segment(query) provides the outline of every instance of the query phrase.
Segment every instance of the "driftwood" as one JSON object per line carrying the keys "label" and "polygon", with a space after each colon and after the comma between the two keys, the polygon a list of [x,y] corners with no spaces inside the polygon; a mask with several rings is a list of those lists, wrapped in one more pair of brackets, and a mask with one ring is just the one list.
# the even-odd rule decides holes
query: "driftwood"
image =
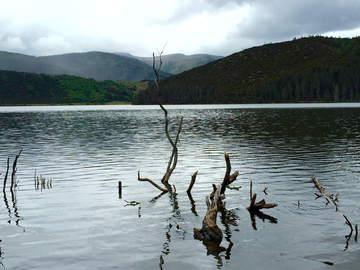
{"label": "driftwood", "polygon": [[[223,181],[221,185],[222,187],[220,193],[220,195],[224,195],[225,193],[226,188],[232,189],[229,186],[230,184],[234,182],[239,174],[239,172],[237,171],[230,175],[231,169],[230,157],[229,157],[228,153],[225,152],[224,154],[226,165],[226,172]],[[213,184],[213,190],[211,194],[210,195],[210,199],[212,199],[214,195],[217,188],[215,184]]]}
{"label": "driftwood", "polygon": [[322,186],[317,178],[312,176],[311,179],[313,183],[314,183],[316,187],[321,193],[321,195],[316,194],[317,196],[317,198],[324,196],[326,197],[327,202],[333,204],[336,210],[337,212],[338,210],[338,206],[336,202],[338,199],[338,193],[335,198],[334,200],[333,195],[330,195],[326,192],[324,187]]}
{"label": "driftwood", "polygon": [[[330,196],[325,190],[325,189],[321,184],[317,178],[312,176],[311,181],[315,184],[316,188],[320,191],[320,195],[315,193],[317,199],[324,196],[327,202],[327,204],[331,203],[335,208],[336,212],[340,212],[337,204],[338,200],[339,193],[336,194],[335,199],[332,193]],[[345,219],[345,224],[347,224],[350,228],[350,233],[344,237],[347,239],[346,243],[345,250],[347,249],[349,244],[349,240],[351,239],[353,232],[353,227],[347,216],[343,214],[343,216]],[[358,232],[357,228],[357,224],[355,227],[356,234],[355,232],[355,241],[357,241]]]}
{"label": "driftwood", "polygon": [[220,195],[221,186],[219,184],[212,200],[210,201],[208,197],[207,196],[205,200],[207,205],[207,212],[202,223],[202,227],[201,229],[197,228],[194,228],[194,238],[196,239],[208,241],[213,242],[217,244],[220,244],[222,240],[223,235],[221,229],[217,226],[216,222],[219,202],[221,201],[221,193]]}
{"label": "driftwood", "polygon": [[230,175],[231,167],[229,155],[225,151],[224,155],[226,163],[226,172],[222,184],[216,187],[213,183],[213,191],[210,195],[210,200],[206,196],[207,211],[202,224],[202,229],[194,228],[194,238],[201,240],[209,241],[218,245],[221,243],[223,235],[221,229],[217,226],[216,222],[217,214],[219,208],[222,204],[222,199],[225,195],[225,191],[229,184],[235,181],[239,174],[240,173],[236,172]]}
{"label": "driftwood", "polygon": [[248,209],[246,210],[253,211],[257,211],[261,209],[273,208],[277,206],[279,204],[273,203],[266,203],[264,199],[256,203],[255,202],[257,196],[255,192],[250,202],[250,206],[246,208]]}
{"label": "driftwood", "polygon": [[266,203],[264,199],[256,203],[257,194],[255,192],[252,196],[252,181],[250,181],[250,206],[247,207],[247,210],[251,212],[258,211],[261,209],[265,209],[272,208],[276,207],[278,204],[274,203]]}
{"label": "driftwood", "polygon": [[158,89],[158,103],[160,107],[164,113],[165,121],[165,133],[168,140],[172,147],[172,153],[169,159],[168,165],[165,173],[161,180],[162,184],[164,184],[165,188],[163,188],[156,184],[155,182],[148,178],[140,178],[140,170],[138,173],[138,181],[147,181],[157,188],[163,192],[172,192],[172,186],[168,183],[169,179],[177,164],[178,156],[178,151],[177,144],[179,140],[179,137],[181,130],[183,120],[182,116],[178,128],[177,134],[174,140],[170,137],[168,127],[169,122],[167,110],[164,107],[161,101],[159,86],[159,74],[162,64],[162,59],[161,57],[165,47],[164,45],[163,51],[159,52],[160,56],[159,57],[160,62],[158,68],[155,67],[155,54],[153,54],[153,70],[156,76],[155,82]]}
{"label": "driftwood", "polygon": [[190,192],[191,194],[191,190],[195,182],[198,171],[197,171],[192,175],[190,184],[187,190],[188,195]]}
{"label": "driftwood", "polygon": [[12,192],[15,185],[16,187],[15,178],[15,174],[17,170],[16,165],[17,165],[17,161],[21,154],[22,150],[22,148],[19,153],[20,154],[17,154],[13,163],[13,168],[11,181],[11,185],[10,189]]}
{"label": "driftwood", "polygon": [[7,170],[4,178],[3,191],[4,193],[5,191],[6,185],[9,169],[9,163],[10,159],[8,156],[7,163]]}
{"label": "driftwood", "polygon": [[[18,186],[17,185],[15,182],[15,175],[17,171],[17,167],[16,169],[18,159],[20,156],[23,149],[21,149],[18,154],[17,154],[13,163],[11,178],[11,182],[10,191],[13,191],[14,187]],[[5,192],[7,180],[9,172],[9,168],[10,158],[8,158],[7,161],[7,170],[4,179],[3,188],[3,192]]]}

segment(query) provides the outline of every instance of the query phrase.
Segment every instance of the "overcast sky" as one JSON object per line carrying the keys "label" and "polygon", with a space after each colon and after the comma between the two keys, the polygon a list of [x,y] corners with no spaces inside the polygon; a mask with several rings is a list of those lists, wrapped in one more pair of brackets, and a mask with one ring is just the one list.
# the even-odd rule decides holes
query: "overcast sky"
{"label": "overcast sky", "polygon": [[154,51],[161,50],[166,42],[164,54],[179,53],[189,54],[204,53],[226,56],[250,47],[283,41],[291,40],[295,37],[318,35],[341,37],[349,37],[360,36],[360,1],[356,0],[0,0],[0,51],[17,52],[37,56],[89,51],[126,52],[138,56],[151,56]]}

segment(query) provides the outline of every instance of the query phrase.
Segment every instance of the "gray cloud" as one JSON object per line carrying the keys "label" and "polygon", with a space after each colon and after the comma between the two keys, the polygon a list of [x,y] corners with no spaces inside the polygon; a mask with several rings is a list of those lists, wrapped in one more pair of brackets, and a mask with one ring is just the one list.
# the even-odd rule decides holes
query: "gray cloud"
{"label": "gray cloud", "polygon": [[[19,17],[15,13],[0,20],[0,50],[12,51],[35,55],[42,55],[95,50],[115,52],[123,51],[137,55],[151,54],[152,50],[162,45],[164,40],[169,42],[167,53],[183,52],[188,54],[195,53],[206,53],[227,55],[249,47],[260,45],[270,42],[276,42],[288,40],[297,37],[357,29],[360,36],[360,2],[351,0],[293,0],[289,1],[273,0],[176,0],[174,7],[169,5],[168,10],[160,8],[160,0],[154,0],[154,8],[142,13],[140,18],[135,14],[124,13],[120,16],[111,17],[111,21],[117,19],[113,24],[102,24],[104,20],[100,19],[86,29],[89,22],[93,22],[93,14],[87,14],[86,10],[72,13],[74,17],[70,17],[62,22],[58,20],[52,25],[53,21],[24,21],[18,22]],[[195,18],[201,18],[201,31],[190,33],[189,22],[196,23]],[[226,23],[219,20],[225,19],[220,14],[232,16]],[[68,22],[82,22],[79,26]],[[136,0],[141,8],[142,0]],[[81,16],[90,16],[83,21]],[[64,0],[64,5],[70,3]],[[219,24],[220,29],[214,29]],[[112,26],[114,31],[108,31]],[[188,28],[182,31],[182,26]],[[191,27],[197,29],[197,25]]]}
{"label": "gray cloud", "polygon": [[[287,1],[260,1],[236,1],[238,5],[243,5],[247,3],[251,6],[255,13],[247,24],[241,23],[237,23],[237,29],[232,35],[228,36],[227,45],[230,50],[238,51],[245,48],[271,42],[276,42],[290,40],[294,37],[298,37],[318,34],[322,35],[330,32],[351,30],[360,28],[360,2],[356,1],[323,1],[319,0]],[[210,2],[220,2],[216,0],[207,0]],[[241,48],[236,49],[240,44]]]}

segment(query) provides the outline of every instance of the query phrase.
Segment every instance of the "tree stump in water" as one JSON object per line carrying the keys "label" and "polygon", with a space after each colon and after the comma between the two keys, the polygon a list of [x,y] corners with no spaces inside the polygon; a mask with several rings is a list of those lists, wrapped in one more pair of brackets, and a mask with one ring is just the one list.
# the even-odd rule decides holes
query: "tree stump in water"
{"label": "tree stump in water", "polygon": [[216,222],[218,209],[218,205],[221,201],[221,194],[220,196],[221,189],[221,185],[219,185],[216,191],[212,200],[210,201],[208,197],[206,197],[207,211],[207,212],[202,223],[202,227],[201,229],[197,228],[194,228],[194,238],[200,240],[210,241],[219,244],[221,243],[223,235],[221,229],[217,226]]}
{"label": "tree stump in water", "polygon": [[254,211],[259,211],[261,209],[272,208],[277,206],[277,204],[275,203],[266,203],[264,199],[256,203],[255,203],[257,195],[256,196],[256,192],[252,197],[250,202],[250,206],[246,208],[248,209],[247,210],[251,212]]}

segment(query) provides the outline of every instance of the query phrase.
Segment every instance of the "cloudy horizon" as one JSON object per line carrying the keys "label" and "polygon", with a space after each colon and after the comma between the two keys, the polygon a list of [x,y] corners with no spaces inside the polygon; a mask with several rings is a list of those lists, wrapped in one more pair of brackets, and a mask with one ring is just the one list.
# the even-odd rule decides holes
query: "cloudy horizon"
{"label": "cloudy horizon", "polygon": [[350,37],[360,36],[360,2],[349,0],[295,0],[291,1],[267,0],[155,0],[151,1],[141,0],[126,1],[122,0],[74,0],[70,1],[66,0],[17,0],[7,1],[1,0],[0,19],[0,50],[38,56],[94,51],[129,53],[136,56],[151,56],[153,52],[167,44],[164,54],[181,53],[188,55],[202,53],[226,56],[250,47],[285,41],[312,35],[318,35],[340,37]]}

